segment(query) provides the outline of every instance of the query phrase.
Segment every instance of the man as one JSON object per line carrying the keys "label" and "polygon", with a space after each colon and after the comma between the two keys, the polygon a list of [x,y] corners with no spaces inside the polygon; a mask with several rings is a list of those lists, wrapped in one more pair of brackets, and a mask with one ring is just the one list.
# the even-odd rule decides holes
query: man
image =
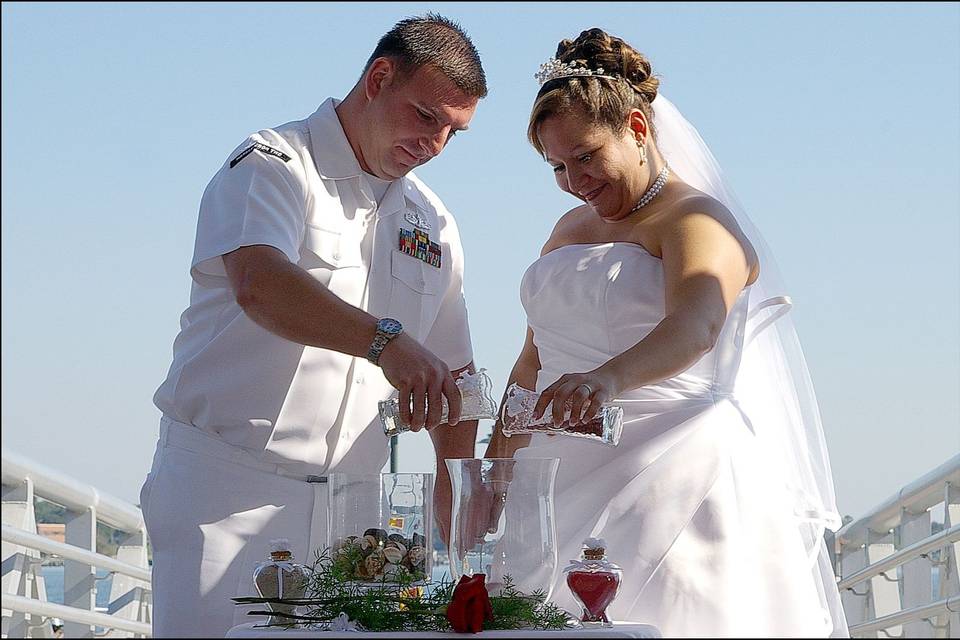
{"label": "man", "polygon": [[[141,504],[153,546],[154,633],[158,636],[221,636],[244,615],[229,598],[253,593],[252,569],[267,557],[270,538],[289,538],[296,558],[305,561],[326,542],[326,474],[337,471],[378,473],[386,461],[389,445],[377,418],[377,402],[399,392],[404,421],[414,430],[429,428],[438,459],[472,456],[477,422],[466,422],[453,429],[438,429],[442,396],[450,403],[450,424],[457,424],[461,403],[454,376],[474,367],[462,286],[463,256],[455,221],[437,197],[409,171],[438,155],[456,132],[465,130],[486,90],[485,75],[473,44],[458,25],[433,14],[401,21],[379,41],[358,82],[343,101],[328,98],[310,118],[255,133],[231,153],[202,196],[192,270],[191,304],[183,315],[170,373],[153,398],[163,414],[155,461],[141,492]],[[449,492],[440,493],[438,511],[449,512]],[[448,485],[445,466],[438,464],[438,486]]]}

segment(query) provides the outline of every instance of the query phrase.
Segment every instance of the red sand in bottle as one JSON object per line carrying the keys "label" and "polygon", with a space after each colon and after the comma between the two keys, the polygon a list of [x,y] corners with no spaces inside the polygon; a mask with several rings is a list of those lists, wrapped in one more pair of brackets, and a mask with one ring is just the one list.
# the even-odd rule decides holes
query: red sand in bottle
{"label": "red sand in bottle", "polygon": [[616,595],[619,585],[619,579],[615,574],[604,572],[591,573],[574,571],[567,575],[567,583],[572,592],[580,599],[583,605],[587,610],[582,620],[586,622],[608,621],[605,611]]}

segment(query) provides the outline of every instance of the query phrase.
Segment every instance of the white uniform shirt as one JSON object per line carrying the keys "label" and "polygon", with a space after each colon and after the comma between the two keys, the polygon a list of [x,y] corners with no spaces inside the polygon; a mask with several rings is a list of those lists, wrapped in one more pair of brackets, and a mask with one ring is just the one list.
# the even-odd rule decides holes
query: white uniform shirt
{"label": "white uniform shirt", "polygon": [[[437,197],[412,174],[392,182],[378,205],[343,131],[334,107],[340,102],[328,98],[311,117],[253,134],[232,153],[207,187],[202,197],[191,274],[193,278],[190,305],[182,316],[170,373],[153,398],[165,416],[198,428],[295,473],[327,473],[336,467],[378,469],[386,460],[388,442],[377,419],[377,403],[394,392],[380,370],[362,358],[291,342],[257,325],[238,306],[224,269],[222,255],[243,246],[266,244],[275,247],[345,301],[376,316],[397,318],[406,331],[456,370],[473,361],[462,283],[463,255],[456,222]],[[422,242],[409,254],[401,251],[401,228],[408,240],[419,226],[440,249],[440,267],[430,264]]]}

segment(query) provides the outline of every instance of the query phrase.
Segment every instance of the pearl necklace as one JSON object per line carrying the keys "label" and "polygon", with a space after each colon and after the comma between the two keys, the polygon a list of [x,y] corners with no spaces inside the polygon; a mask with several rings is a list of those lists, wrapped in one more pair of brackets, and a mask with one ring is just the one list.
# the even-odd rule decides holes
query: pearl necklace
{"label": "pearl necklace", "polygon": [[645,206],[659,194],[666,182],[669,175],[669,168],[666,164],[658,174],[657,178],[647,191],[643,194],[639,201],[628,213],[628,215],[636,211]]}

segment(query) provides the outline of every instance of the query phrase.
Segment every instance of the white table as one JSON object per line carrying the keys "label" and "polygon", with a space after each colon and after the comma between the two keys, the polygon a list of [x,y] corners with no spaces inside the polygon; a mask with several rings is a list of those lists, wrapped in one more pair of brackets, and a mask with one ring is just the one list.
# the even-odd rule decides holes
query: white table
{"label": "white table", "polygon": [[338,632],[299,629],[255,628],[258,623],[247,623],[233,627],[227,634],[226,638],[255,638],[298,639],[310,638],[349,639],[401,639],[440,638],[448,640],[452,638],[569,638],[576,639],[589,638],[604,639],[627,638],[662,638],[656,626],[642,624],[614,622],[614,626],[609,628],[589,628],[562,630],[508,630],[486,631],[474,634],[447,632]]}

